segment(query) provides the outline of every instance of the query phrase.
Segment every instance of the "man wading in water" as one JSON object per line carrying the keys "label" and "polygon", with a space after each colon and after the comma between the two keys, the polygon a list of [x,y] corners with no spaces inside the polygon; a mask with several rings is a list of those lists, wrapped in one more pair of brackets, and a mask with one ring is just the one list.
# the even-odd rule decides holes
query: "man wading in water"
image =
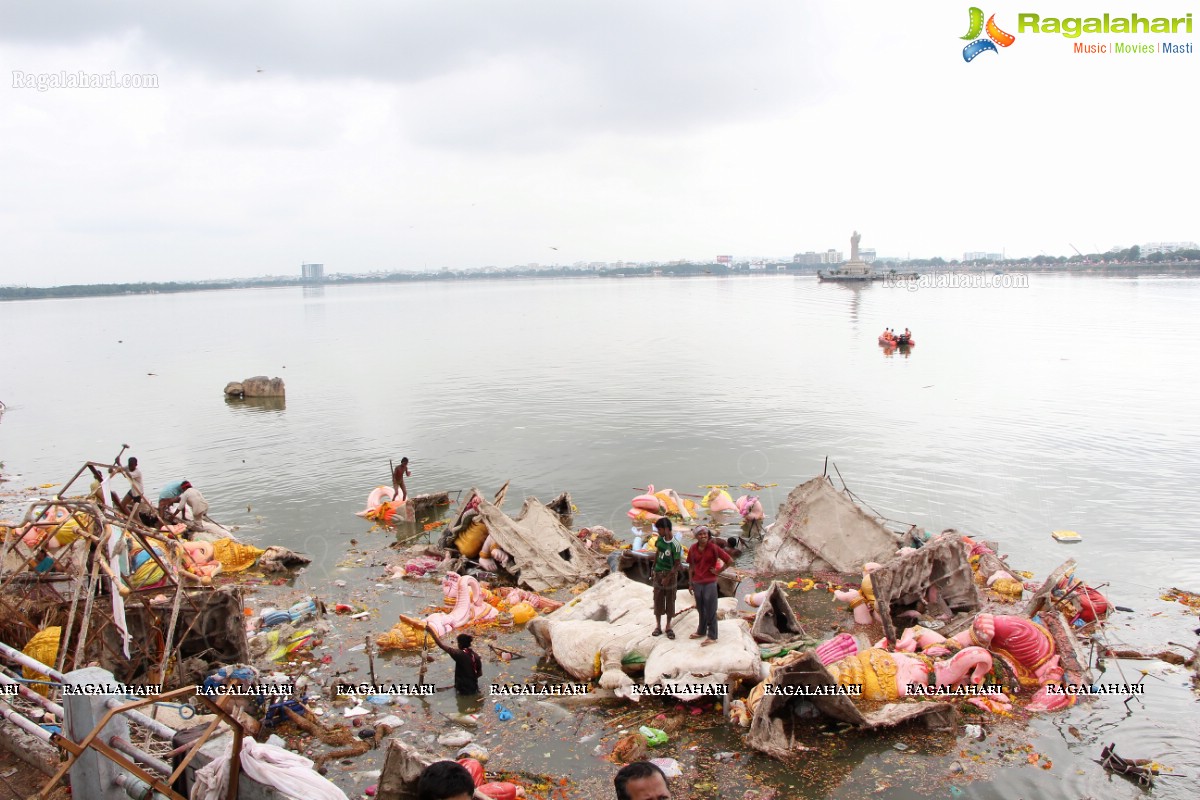
{"label": "man wading in water", "polygon": [[393,473],[393,479],[394,501],[399,502],[407,499],[407,490],[405,484],[405,477],[411,476],[408,463],[409,459],[403,456],[399,465],[394,468]]}
{"label": "man wading in water", "polygon": [[667,619],[665,632],[668,639],[674,639],[675,635],[671,626],[674,615],[678,578],[682,563],[682,548],[678,541],[674,540],[672,522],[668,517],[662,517],[654,523],[658,536],[655,544],[656,554],[652,583],[653,587],[653,601],[656,626],[651,635],[658,636],[663,633],[660,622],[661,615],[665,614]]}
{"label": "man wading in water", "polygon": [[479,694],[478,678],[482,675],[482,664],[479,655],[471,649],[472,637],[466,634],[458,634],[457,639],[458,649],[445,645],[432,628],[427,628],[428,633],[433,639],[437,646],[449,654],[455,663],[455,681],[454,685],[456,692],[459,696],[471,696]]}

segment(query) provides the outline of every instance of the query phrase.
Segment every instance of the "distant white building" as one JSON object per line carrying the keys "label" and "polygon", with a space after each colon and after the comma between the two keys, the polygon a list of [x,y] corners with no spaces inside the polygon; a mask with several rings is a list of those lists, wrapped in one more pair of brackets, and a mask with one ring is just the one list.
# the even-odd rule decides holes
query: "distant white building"
{"label": "distant white building", "polygon": [[1191,250],[1200,249],[1196,242],[1152,242],[1141,246],[1140,251],[1142,256],[1157,253],[1167,254],[1182,250]]}
{"label": "distant white building", "polygon": [[978,261],[999,261],[1003,260],[1003,253],[990,253],[982,251],[969,251],[964,253],[963,258],[963,262]]}
{"label": "distant white building", "polygon": [[865,248],[859,250],[860,259],[864,262],[869,264],[875,262],[877,257],[875,249],[871,248],[869,249]]}
{"label": "distant white building", "polygon": [[808,251],[804,253],[797,253],[793,255],[792,263],[809,266],[829,264],[840,264],[843,260],[843,256],[842,252],[832,248],[824,252],[820,253],[812,251]]}
{"label": "distant white building", "polygon": [[301,268],[302,279],[307,280],[313,280],[318,281],[323,279],[324,275],[324,265],[319,263],[302,263]]}

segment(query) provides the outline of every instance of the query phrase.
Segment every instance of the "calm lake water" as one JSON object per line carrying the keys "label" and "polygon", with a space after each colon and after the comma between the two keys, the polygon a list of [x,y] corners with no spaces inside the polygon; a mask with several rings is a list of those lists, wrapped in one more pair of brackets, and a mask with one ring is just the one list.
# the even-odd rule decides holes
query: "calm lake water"
{"label": "calm lake water", "polygon": [[[1033,275],[1027,289],[848,288],[797,277],[515,280],[221,292],[0,304],[0,399],[9,406],[0,423],[0,458],[20,486],[63,481],[85,460],[110,460],[126,442],[141,461],[149,492],[184,477],[206,493],[217,521],[244,526],[248,538],[304,550],[318,559],[305,575],[313,583],[336,575],[348,538],[367,528],[355,516],[372,487],[388,482],[388,459],[411,458],[413,493],[480,487],[490,494],[511,478],[510,499],[572,492],[579,524],[601,524],[626,533],[628,500],[648,483],[694,493],[704,484],[779,484],[761,493],[770,518],[790,489],[822,471],[827,455],[856,494],[884,516],[937,531],[953,526],[1000,540],[1014,566],[1044,575],[1067,557],[1078,559],[1080,575],[1138,614],[1117,614],[1108,636],[1137,647],[1194,641],[1195,617],[1157,598],[1170,585],[1199,590],[1200,417],[1195,413],[1198,357],[1184,326],[1200,303],[1200,280]],[[1122,662],[1127,677],[1151,670],[1144,705],[1103,699],[1034,723],[1039,750],[1053,757],[1055,767],[1005,766],[995,782],[964,785],[966,797],[1136,797],[1138,789],[1107,779],[1091,761],[1109,740],[1127,757],[1152,757],[1192,777],[1164,779],[1154,793],[1161,797],[1193,797],[1199,787],[1198,706],[1183,673],[1152,662]],[[224,383],[261,373],[288,383],[284,410],[225,402]],[[871,791],[879,756],[867,755],[830,798]],[[909,355],[886,355],[875,339],[884,327],[911,328],[917,343]],[[1059,527],[1080,531],[1083,544],[1060,546],[1048,534]],[[946,782],[893,796],[949,796]]]}

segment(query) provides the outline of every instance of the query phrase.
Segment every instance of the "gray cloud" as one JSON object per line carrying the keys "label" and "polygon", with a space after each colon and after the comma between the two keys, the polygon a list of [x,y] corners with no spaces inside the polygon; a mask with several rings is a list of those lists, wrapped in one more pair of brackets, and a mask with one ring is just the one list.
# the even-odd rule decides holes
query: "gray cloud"
{"label": "gray cloud", "polygon": [[201,4],[61,2],[10,7],[0,39],[9,44],[73,45],[132,36],[148,61],[165,61],[180,70],[197,70],[215,81],[249,79],[257,75],[306,81],[364,80],[394,85],[409,101],[406,128],[418,142],[433,146],[545,148],[579,133],[668,133],[723,120],[766,115],[805,100],[831,81],[818,67],[816,11],[791,2],[747,4],[716,1],[618,2],[479,2],[475,0],[339,5],[323,2],[218,2]]}

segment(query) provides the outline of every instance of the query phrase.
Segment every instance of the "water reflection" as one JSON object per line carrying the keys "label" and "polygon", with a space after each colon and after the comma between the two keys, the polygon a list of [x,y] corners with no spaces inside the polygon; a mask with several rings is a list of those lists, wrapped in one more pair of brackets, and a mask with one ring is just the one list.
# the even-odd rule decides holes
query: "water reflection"
{"label": "water reflection", "polygon": [[226,395],[225,400],[228,407],[244,411],[256,412],[284,411],[286,406],[286,397],[282,396],[272,397],[239,397]]}
{"label": "water reflection", "polygon": [[897,352],[905,358],[910,357],[912,350],[912,345],[897,345],[883,344],[881,346],[885,357],[890,358],[894,356]]}

